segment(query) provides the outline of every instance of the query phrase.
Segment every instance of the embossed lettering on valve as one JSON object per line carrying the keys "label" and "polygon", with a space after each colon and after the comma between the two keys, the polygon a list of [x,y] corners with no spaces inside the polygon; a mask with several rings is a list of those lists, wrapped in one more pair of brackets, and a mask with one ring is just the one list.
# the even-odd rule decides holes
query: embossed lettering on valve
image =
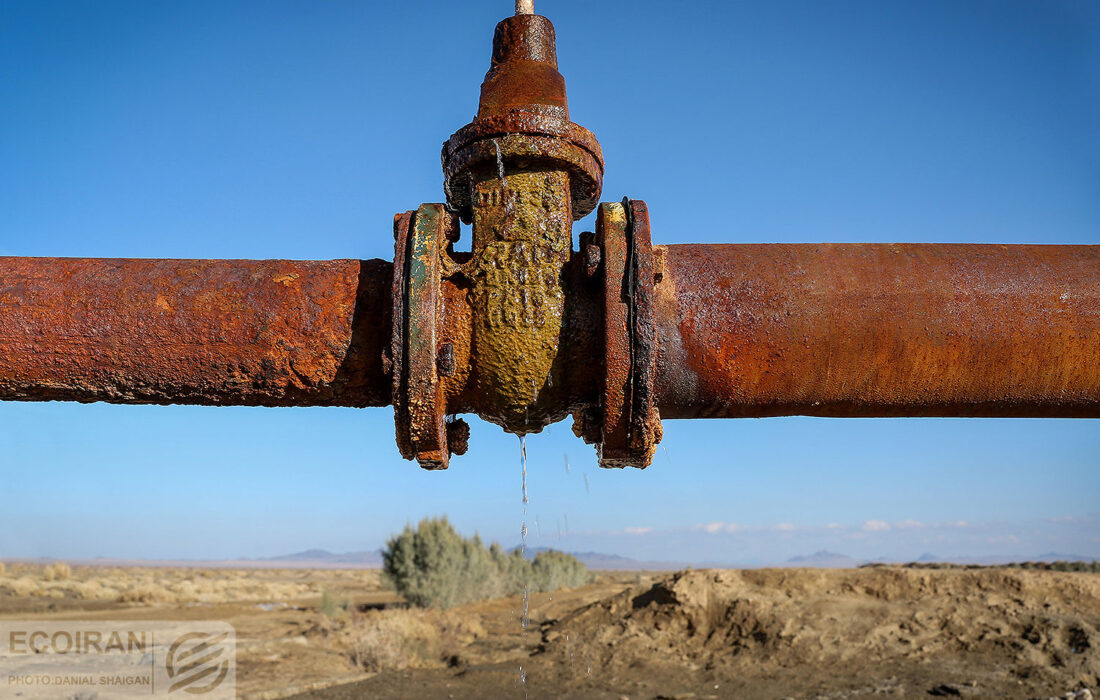
{"label": "embossed lettering on valve", "polygon": [[561,330],[564,299],[561,283],[562,269],[569,259],[571,245],[571,214],[568,176],[563,172],[534,171],[486,178],[474,185],[474,248],[477,259],[473,274],[474,332],[476,380],[499,405],[494,408],[505,429],[521,434],[537,430],[548,422],[537,408],[539,394],[551,380]]}

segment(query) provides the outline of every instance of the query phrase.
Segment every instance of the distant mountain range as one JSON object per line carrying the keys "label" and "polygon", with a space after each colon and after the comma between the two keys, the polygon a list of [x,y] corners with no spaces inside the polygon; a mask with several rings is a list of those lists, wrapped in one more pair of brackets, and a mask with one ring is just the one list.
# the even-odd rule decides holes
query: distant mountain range
{"label": "distant mountain range", "polygon": [[[855,568],[868,563],[907,563],[914,560],[882,557],[871,559],[859,559],[840,553],[821,550],[811,554],[795,556],[781,562],[768,563],[754,562],[705,562],[650,560],[639,560],[615,554],[595,552],[569,552],[591,570],[677,570],[687,568],[751,568],[774,567],[841,568]],[[378,568],[382,566],[381,551],[377,550],[336,554],[320,549],[311,550],[252,561],[307,568]],[[915,560],[921,563],[943,563],[993,565],[1030,561],[1091,561],[1096,558],[1072,554],[1051,552],[1036,556],[1015,556],[941,557],[927,552]],[[527,547],[526,556],[532,560],[537,553],[553,549],[549,547]]]}
{"label": "distant mountain range", "polygon": [[293,565],[304,568],[380,568],[382,564],[381,550],[372,550],[352,552],[337,554],[321,549],[311,549],[300,552],[261,559],[259,561]]}
{"label": "distant mountain range", "polygon": [[[1093,562],[1097,557],[1051,552],[1035,556],[1009,556],[942,557],[929,553],[923,554],[915,560],[892,557],[879,557],[872,559],[858,559],[839,553],[821,550],[811,554],[795,556],[781,562],[704,562],[639,560],[618,555],[594,552],[570,552],[591,570],[671,571],[689,568],[756,568],[773,567],[852,568],[871,563],[905,563],[912,562],[993,565],[1033,561],[1052,562],[1056,561]],[[382,567],[381,550],[334,553],[321,549],[310,549],[299,552],[264,558],[244,558],[224,560],[147,560],[110,558],[68,559],[69,564],[101,566],[153,566],[229,568],[373,569]],[[42,557],[38,558],[6,559],[11,562],[52,563],[56,558]],[[527,549],[527,558],[532,558],[538,553],[552,548],[531,547]]]}
{"label": "distant mountain range", "polygon": [[[569,552],[589,569],[596,570],[628,570],[632,571],[645,570],[677,570],[692,566],[687,562],[661,561],[652,561],[638,560],[618,555],[593,552]],[[532,560],[537,553],[553,549],[548,547],[528,547],[526,557]]]}
{"label": "distant mountain range", "polygon": [[854,568],[860,566],[863,562],[846,555],[822,550],[812,554],[796,556],[786,560],[785,565],[796,567],[825,568]]}

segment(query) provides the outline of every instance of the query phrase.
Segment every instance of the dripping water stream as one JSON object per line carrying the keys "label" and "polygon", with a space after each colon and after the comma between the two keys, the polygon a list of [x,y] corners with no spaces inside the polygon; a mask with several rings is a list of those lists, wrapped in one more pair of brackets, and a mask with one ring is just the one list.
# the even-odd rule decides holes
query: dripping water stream
{"label": "dripping water stream", "polygon": [[[522,481],[522,511],[521,534],[521,555],[526,561],[527,527],[527,511],[529,500],[527,486],[527,463],[526,440],[525,436],[520,436],[521,477]],[[529,608],[529,582],[525,580],[524,585],[522,614],[520,620],[523,638],[523,647],[527,646],[527,631],[530,625]],[[520,670],[520,681],[523,688],[525,700],[528,695],[527,676],[522,664]]]}

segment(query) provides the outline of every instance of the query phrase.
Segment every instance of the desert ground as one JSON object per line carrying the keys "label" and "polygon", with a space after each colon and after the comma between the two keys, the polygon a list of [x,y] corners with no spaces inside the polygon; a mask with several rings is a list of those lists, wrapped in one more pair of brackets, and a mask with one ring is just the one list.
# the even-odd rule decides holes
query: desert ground
{"label": "desert ground", "polygon": [[890,566],[843,570],[805,569],[699,570],[674,573],[596,572],[589,586],[531,596],[529,628],[521,628],[522,598],[514,597],[481,602],[446,611],[408,609],[373,570],[241,569],[167,567],[44,566],[9,562],[0,578],[0,618],[173,620],[214,619],[230,622],[238,632],[238,693],[249,699],[452,698],[846,698],[868,697],[1087,698],[1100,686],[1100,574],[994,568],[925,569]]}

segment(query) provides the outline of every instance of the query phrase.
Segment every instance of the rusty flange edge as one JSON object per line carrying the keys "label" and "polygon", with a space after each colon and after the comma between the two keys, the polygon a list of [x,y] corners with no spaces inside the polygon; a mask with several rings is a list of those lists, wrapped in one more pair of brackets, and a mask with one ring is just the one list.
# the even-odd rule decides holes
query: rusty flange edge
{"label": "rusty flange edge", "polygon": [[530,169],[540,162],[550,169],[564,169],[570,173],[570,186],[574,221],[593,212],[601,192],[604,169],[602,150],[592,132],[566,119],[518,110],[506,115],[478,119],[459,130],[444,144],[441,157],[444,174],[444,187],[450,204],[468,224],[472,219],[472,172],[480,168],[514,167]]}
{"label": "rusty flange edge", "polygon": [[439,378],[438,361],[439,330],[442,324],[441,271],[441,254],[452,238],[457,222],[443,204],[422,204],[417,211],[398,215],[395,220],[394,326],[391,338],[391,359],[397,442],[403,458],[416,460],[425,469],[446,469],[451,452],[464,453],[469,431],[465,421],[448,419],[446,401]]}
{"label": "rusty flange edge", "polygon": [[[647,208],[644,202],[624,199],[623,203],[604,203],[599,206],[595,242],[601,248],[600,262],[603,272],[604,383],[598,422],[587,412],[575,418],[574,431],[589,442],[597,442],[600,466],[610,468],[635,467],[644,468],[651,463],[654,450],[663,435],[655,402],[654,379],[657,358],[654,295],[655,274]],[[593,425],[599,424],[598,439]]]}

